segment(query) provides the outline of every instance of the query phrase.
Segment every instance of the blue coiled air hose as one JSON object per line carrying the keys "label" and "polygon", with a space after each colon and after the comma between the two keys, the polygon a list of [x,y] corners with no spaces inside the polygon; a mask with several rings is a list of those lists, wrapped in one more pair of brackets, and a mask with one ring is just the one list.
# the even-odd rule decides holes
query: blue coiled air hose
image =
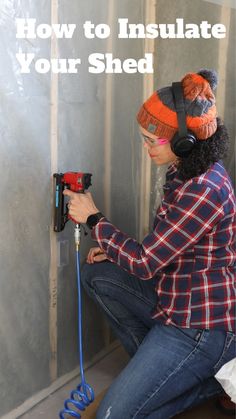
{"label": "blue coiled air hose", "polygon": [[76,258],[77,276],[78,307],[78,337],[79,357],[81,378],[81,382],[76,389],[72,391],[69,398],[65,400],[64,404],[64,408],[59,414],[60,419],[65,419],[70,417],[77,418],[81,418],[81,415],[79,411],[83,411],[93,402],[94,398],[94,392],[91,386],[86,383],[84,374],[83,363],[82,335],[82,310],[81,291],[80,268],[80,254],[79,250],[80,246],[80,225],[76,223],[75,232]]}

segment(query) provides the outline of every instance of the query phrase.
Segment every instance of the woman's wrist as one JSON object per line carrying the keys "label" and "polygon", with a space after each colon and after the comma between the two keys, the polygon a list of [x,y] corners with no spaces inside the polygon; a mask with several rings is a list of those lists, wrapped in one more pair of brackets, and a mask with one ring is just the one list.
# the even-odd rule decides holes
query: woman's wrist
{"label": "woman's wrist", "polygon": [[104,218],[104,215],[100,212],[99,211],[95,213],[88,216],[86,223],[89,228],[92,229],[93,229],[100,220],[102,218]]}

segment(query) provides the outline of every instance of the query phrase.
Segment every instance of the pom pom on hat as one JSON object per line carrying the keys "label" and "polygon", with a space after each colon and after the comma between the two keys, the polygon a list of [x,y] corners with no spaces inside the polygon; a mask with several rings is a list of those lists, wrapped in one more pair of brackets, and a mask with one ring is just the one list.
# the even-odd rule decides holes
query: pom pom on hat
{"label": "pom pom on hat", "polygon": [[215,70],[205,69],[200,69],[198,73],[200,75],[205,79],[207,80],[210,85],[212,90],[215,90],[218,84],[218,75],[216,71]]}
{"label": "pom pom on hat", "polygon": [[[202,69],[197,73],[189,73],[185,75],[181,81],[183,90],[184,102],[187,128],[194,133],[198,140],[205,140],[215,133],[217,128],[215,98],[213,91],[217,87],[218,78],[217,74],[214,70]],[[173,97],[172,86],[161,88],[153,93],[151,97],[143,104],[137,116],[138,123],[145,129],[151,133],[171,140],[174,135],[178,130],[178,121]]]}

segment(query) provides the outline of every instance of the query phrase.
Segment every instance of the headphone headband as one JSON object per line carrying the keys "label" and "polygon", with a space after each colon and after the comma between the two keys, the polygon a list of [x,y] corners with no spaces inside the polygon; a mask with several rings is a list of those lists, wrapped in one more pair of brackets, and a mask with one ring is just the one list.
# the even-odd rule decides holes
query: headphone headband
{"label": "headphone headband", "polygon": [[184,100],[182,84],[181,82],[173,82],[172,85],[173,98],[176,111],[177,115],[178,125],[178,132],[174,136],[171,141],[171,149],[177,156],[182,157],[187,157],[194,147],[196,143],[196,138],[194,134],[188,130],[186,122],[186,116],[184,104]]}
{"label": "headphone headband", "polygon": [[186,124],[186,116],[184,106],[184,102],[182,84],[181,82],[173,82],[172,85],[173,96],[174,100],[174,104],[176,109],[178,122],[178,129],[179,137],[186,137],[188,133],[187,127]]}

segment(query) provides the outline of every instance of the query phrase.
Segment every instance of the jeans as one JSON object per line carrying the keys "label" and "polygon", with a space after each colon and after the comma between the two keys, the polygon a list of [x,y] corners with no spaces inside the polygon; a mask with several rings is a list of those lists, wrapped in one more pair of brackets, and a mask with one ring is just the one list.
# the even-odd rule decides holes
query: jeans
{"label": "jeans", "polygon": [[131,357],[129,363],[111,385],[97,412],[96,419],[168,419],[185,410],[197,405],[205,400],[222,392],[222,388],[214,376],[221,366],[236,356],[236,337],[234,333],[221,330],[190,329],[158,323],[150,317],[157,302],[157,296],[155,290],[155,280],[144,281],[128,273],[113,263],[107,261],[90,265],[86,264],[82,271],[82,282],[86,291],[98,304],[104,311],[115,333]]}

